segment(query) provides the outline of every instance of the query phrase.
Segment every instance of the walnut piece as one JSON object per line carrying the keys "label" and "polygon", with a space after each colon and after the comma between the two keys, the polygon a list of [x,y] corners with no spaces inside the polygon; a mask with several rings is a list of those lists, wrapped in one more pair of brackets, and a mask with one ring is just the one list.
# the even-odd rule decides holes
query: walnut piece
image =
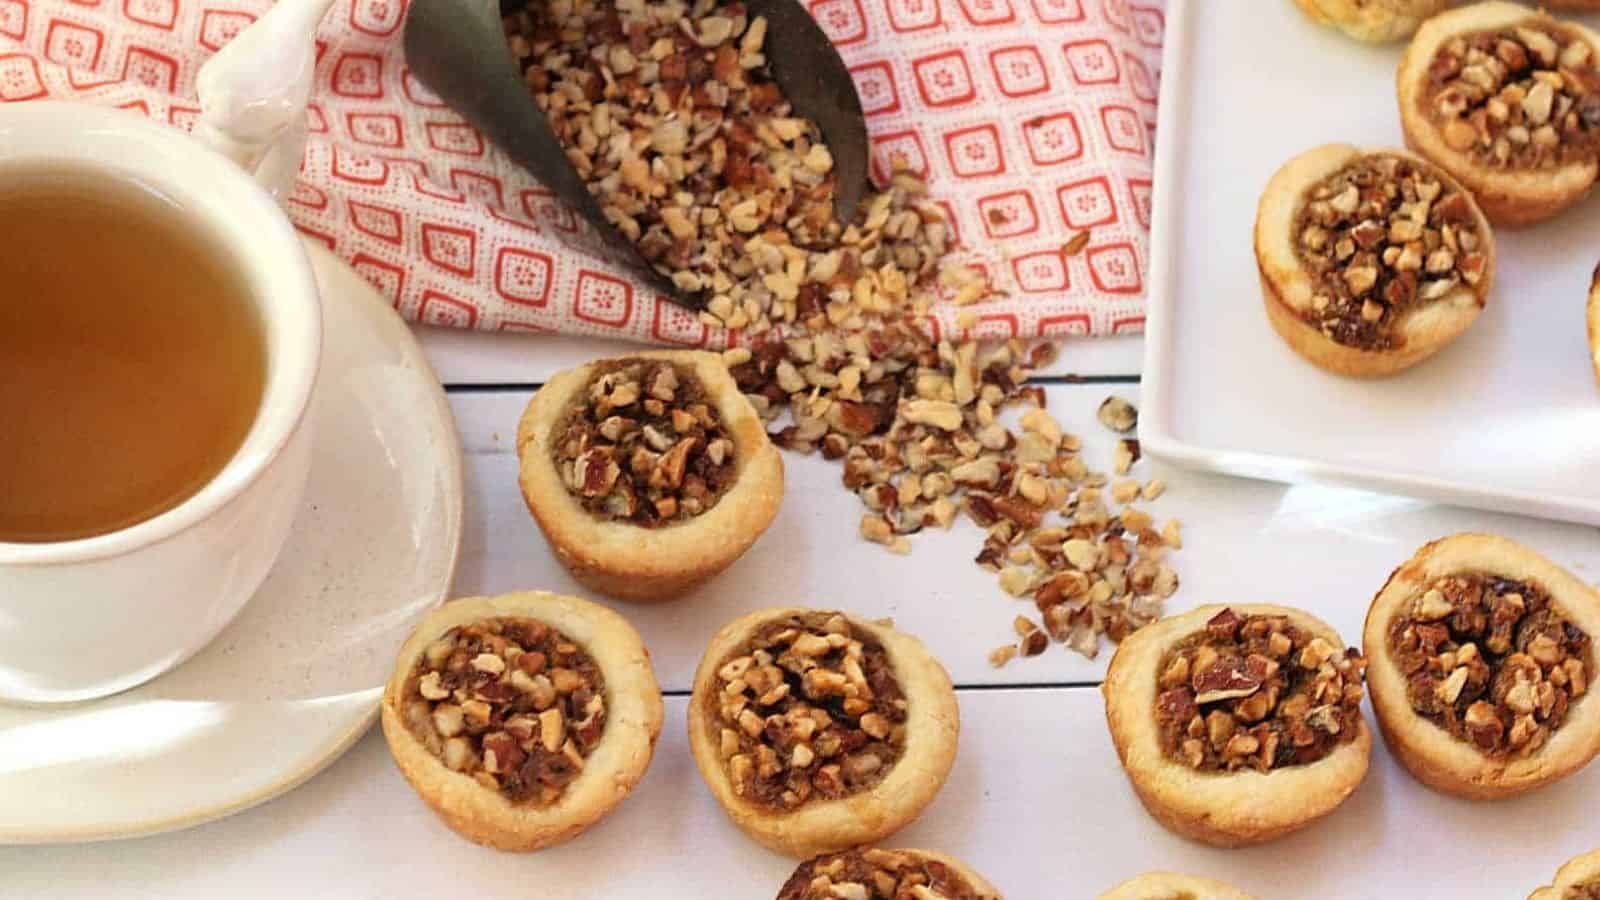
{"label": "walnut piece", "polygon": [[1205,629],[1179,642],[1163,659],[1157,684],[1156,711],[1163,749],[1169,757],[1199,771],[1218,772],[1250,768],[1261,771],[1316,762],[1358,734],[1365,661],[1354,648],[1341,652],[1284,616],[1240,615],[1226,608],[1209,620]]}
{"label": "walnut piece", "polygon": [[1540,585],[1478,572],[1465,572],[1434,580],[1392,624],[1387,644],[1407,682],[1407,698],[1413,710],[1491,758],[1520,757],[1535,753],[1565,721],[1570,704],[1586,694],[1596,677],[1592,638],[1563,616]]}
{"label": "walnut piece", "polygon": [[499,791],[513,802],[545,807],[559,800],[566,786],[581,774],[586,759],[602,739],[606,721],[604,676],[588,653],[562,633],[533,619],[495,618],[452,629],[429,644],[408,681],[403,708],[407,729],[451,770],[468,775],[487,789]]}

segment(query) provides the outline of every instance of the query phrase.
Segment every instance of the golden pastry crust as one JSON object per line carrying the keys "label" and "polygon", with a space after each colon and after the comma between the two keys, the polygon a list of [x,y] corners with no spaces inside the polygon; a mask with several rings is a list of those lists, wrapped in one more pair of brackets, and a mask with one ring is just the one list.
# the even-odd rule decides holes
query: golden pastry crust
{"label": "golden pastry crust", "polygon": [[[1535,9],[1502,0],[1484,0],[1435,16],[1422,25],[1407,47],[1397,73],[1397,89],[1402,129],[1408,146],[1445,169],[1469,188],[1492,223],[1515,227],[1536,223],[1555,216],[1584,197],[1600,175],[1600,159],[1577,160],[1551,169],[1526,170],[1489,168],[1449,146],[1427,107],[1431,64],[1442,46],[1457,35],[1538,22],[1553,24],[1557,21]],[[1562,21],[1561,25],[1585,37],[1595,55],[1600,55],[1600,35],[1578,23]]]}
{"label": "golden pastry crust", "polygon": [[[941,852],[923,849],[907,848],[893,848],[886,851],[890,853],[908,855],[941,864],[960,877],[980,900],[1004,900],[999,891],[982,876],[961,860]],[[800,864],[780,891],[777,900],[786,900],[786,891],[792,891],[805,876],[808,868],[819,859],[813,858]]]}
{"label": "golden pastry crust", "polygon": [[605,521],[588,512],[568,491],[552,457],[553,432],[571,403],[589,385],[595,362],[556,375],[535,394],[519,422],[517,439],[521,488],[528,508],[560,561],[581,584],[609,596],[636,601],[659,601],[677,598],[724,570],[752,546],[775,517],[784,491],[783,463],[756,412],[740,391],[717,354],[700,351],[650,351],[627,355],[622,359],[668,360],[691,370],[700,382],[734,445],[736,469],[733,483],[713,507],[692,518],[654,528],[642,528],[623,521]]}
{"label": "golden pastry crust", "polygon": [[1166,872],[1150,872],[1135,877],[1118,885],[1100,896],[1097,900],[1254,900],[1251,896],[1224,883],[1206,878]]}
{"label": "golden pastry crust", "polygon": [[1333,811],[1356,789],[1368,771],[1372,737],[1364,718],[1359,718],[1359,733],[1314,763],[1274,769],[1264,773],[1252,770],[1221,773],[1199,772],[1171,759],[1163,752],[1155,709],[1160,669],[1164,657],[1180,641],[1203,630],[1212,617],[1229,607],[1241,616],[1264,615],[1287,616],[1293,623],[1341,650],[1344,644],[1332,628],[1302,611],[1266,604],[1210,605],[1158,621],[1131,634],[1118,648],[1102,686],[1108,725],[1120,759],[1138,797],[1154,818],[1178,835],[1218,847],[1238,847],[1266,842],[1292,832]]}
{"label": "golden pastry crust", "polygon": [[1600,881],[1600,850],[1595,850],[1574,858],[1560,867],[1552,884],[1539,888],[1530,895],[1528,900],[1566,900],[1566,893],[1568,889]]}
{"label": "golden pastry crust", "polygon": [[942,788],[957,753],[960,721],[958,705],[950,676],[919,640],[886,624],[846,616],[852,625],[872,635],[885,648],[908,706],[904,752],[886,777],[871,788],[836,800],[814,799],[792,811],[777,811],[749,801],[736,794],[717,740],[717,672],[726,659],[747,643],[761,625],[775,619],[814,611],[802,608],[776,608],[755,611],[726,624],[712,639],[698,667],[687,716],[690,748],[704,781],[731,820],[757,842],[776,852],[803,859],[880,841],[914,820]]}
{"label": "golden pastry crust", "polygon": [[1346,376],[1377,377],[1390,375],[1421,362],[1464,332],[1477,319],[1492,287],[1495,269],[1495,246],[1489,224],[1475,204],[1470,207],[1487,263],[1478,285],[1461,284],[1444,296],[1417,307],[1414,312],[1393,326],[1397,344],[1386,349],[1368,349],[1337,342],[1306,320],[1318,290],[1316,281],[1296,250],[1297,228],[1310,189],[1365,156],[1390,155],[1405,159],[1439,179],[1449,190],[1467,192],[1441,169],[1406,151],[1332,144],[1314,148],[1289,161],[1273,175],[1259,202],[1253,239],[1266,313],[1276,332],[1300,355],[1325,370]]}
{"label": "golden pastry crust", "polygon": [[[381,703],[381,727],[395,762],[406,780],[451,829],[478,843],[507,851],[531,851],[572,839],[617,806],[643,776],[651,760],[663,719],[663,702],[647,652],[636,630],[622,617],[600,605],[582,599],[536,591],[489,597],[462,598],[445,604],[425,617],[402,647]],[[599,742],[587,758],[581,774],[566,786],[557,803],[543,807],[515,805],[499,792],[484,787],[467,774],[450,770],[406,726],[401,712],[407,680],[430,643],[454,627],[498,617],[534,619],[556,629],[586,650],[604,676],[608,718]]]}
{"label": "golden pastry crust", "polygon": [[1491,758],[1415,712],[1408,701],[1405,677],[1387,643],[1392,625],[1431,582],[1443,576],[1472,571],[1540,585],[1570,622],[1591,636],[1600,635],[1600,594],[1562,568],[1528,548],[1496,535],[1463,533],[1431,542],[1396,569],[1374,599],[1364,625],[1363,645],[1369,660],[1368,687],[1386,745],[1413,776],[1436,790],[1472,799],[1496,799],[1519,795],[1559,779],[1583,767],[1600,752],[1600,703],[1591,691],[1571,703],[1565,721],[1541,748],[1526,757]]}
{"label": "golden pastry crust", "polygon": [[1597,379],[1600,379],[1600,265],[1597,265],[1588,299],[1586,317],[1588,338],[1594,367]]}
{"label": "golden pastry crust", "polygon": [[1320,24],[1337,28],[1348,36],[1364,42],[1382,43],[1400,40],[1413,33],[1423,21],[1451,4],[1455,0],[1295,0],[1296,4],[1308,17]]}

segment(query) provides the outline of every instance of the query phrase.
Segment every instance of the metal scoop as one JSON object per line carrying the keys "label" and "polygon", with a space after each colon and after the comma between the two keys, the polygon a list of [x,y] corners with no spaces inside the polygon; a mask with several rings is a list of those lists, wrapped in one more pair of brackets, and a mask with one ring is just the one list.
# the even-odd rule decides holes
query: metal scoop
{"label": "metal scoop", "polygon": [[[685,295],[646,261],[634,244],[608,221],[565,152],[543,112],[534,101],[508,45],[502,23],[501,0],[411,0],[404,39],[408,68],[446,103],[586,220],[602,238],[606,257],[633,271],[678,304],[697,309],[704,305],[702,297]],[[817,123],[834,161],[836,220],[848,224],[867,186],[868,142],[861,105],[850,73],[827,37],[798,0],[745,0],[748,15],[766,17],[770,36],[765,50],[771,72],[796,113]]]}

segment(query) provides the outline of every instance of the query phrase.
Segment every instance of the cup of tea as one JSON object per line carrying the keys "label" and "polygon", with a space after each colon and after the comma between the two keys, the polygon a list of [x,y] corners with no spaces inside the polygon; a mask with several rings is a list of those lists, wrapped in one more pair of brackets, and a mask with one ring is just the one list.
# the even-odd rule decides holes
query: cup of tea
{"label": "cup of tea", "polygon": [[57,702],[101,697],[151,679],[193,655],[233,620],[266,577],[287,539],[308,476],[313,442],[308,414],[321,353],[321,309],[312,271],[293,229],[269,192],[232,159],[188,136],[125,111],[51,102],[0,105],[0,701]]}

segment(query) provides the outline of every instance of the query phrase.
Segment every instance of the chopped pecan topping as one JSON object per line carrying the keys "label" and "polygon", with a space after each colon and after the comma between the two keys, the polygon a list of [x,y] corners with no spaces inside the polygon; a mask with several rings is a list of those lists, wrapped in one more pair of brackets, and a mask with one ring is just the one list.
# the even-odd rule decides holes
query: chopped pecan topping
{"label": "chopped pecan topping", "polygon": [[910,851],[865,848],[817,857],[801,865],[780,890],[776,900],[998,900],[989,894],[978,892],[963,875],[941,862]]}
{"label": "chopped pecan topping", "polygon": [[1396,346],[1395,325],[1418,308],[1445,297],[1458,287],[1479,285],[1487,272],[1486,237],[1480,233],[1467,195],[1448,187],[1436,171],[1410,159],[1386,154],[1365,155],[1310,189],[1296,224],[1294,241],[1299,257],[1315,281],[1311,308],[1305,312],[1306,321],[1333,341],[1359,349],[1380,350]]}
{"label": "chopped pecan topping", "polygon": [[1242,615],[1226,608],[1210,619],[1204,629],[1179,642],[1162,660],[1155,708],[1163,748],[1168,757],[1201,771],[1218,772],[1252,768],[1261,771],[1316,762],[1357,736],[1365,661],[1355,649],[1341,651],[1282,616]]}
{"label": "chopped pecan topping", "polygon": [[[849,226],[834,221],[834,162],[816,123],[796,115],[767,68],[767,19],[749,15],[741,2],[605,0],[576,3],[533,3],[504,15],[505,31],[533,94],[606,217],[680,290],[703,298],[707,320],[758,335],[776,325],[813,322],[834,325],[914,305],[911,288],[931,275],[953,242],[953,232],[916,177],[897,173],[886,191],[867,195]],[[957,302],[973,302],[988,293],[986,281],[970,277],[951,294]]]}
{"label": "chopped pecan topping", "polygon": [[647,528],[694,517],[715,506],[736,475],[735,447],[693,370],[667,361],[633,358],[598,362],[588,385],[556,428],[551,453],[569,491],[589,512]]}
{"label": "chopped pecan topping", "polygon": [[544,807],[558,801],[565,787],[581,774],[586,759],[601,740],[607,719],[604,676],[588,653],[561,632],[530,618],[495,618],[452,629],[428,645],[405,687],[404,717],[408,730],[451,770],[469,775],[487,789],[499,791],[514,802]]}
{"label": "chopped pecan topping", "polygon": [[1425,103],[1441,130],[1444,141],[1453,149],[1468,154],[1479,164],[1503,169],[1524,170],[1552,167],[1600,157],[1600,60],[1589,43],[1578,33],[1551,20],[1539,20],[1512,28],[1458,36],[1445,44],[1432,60]]}
{"label": "chopped pecan topping", "polygon": [[1540,585],[1471,571],[1437,579],[1425,588],[1391,627],[1388,646],[1407,683],[1407,698],[1414,711],[1492,758],[1521,757],[1536,752],[1565,721],[1570,704],[1587,693],[1595,678],[1595,662],[1591,637],[1565,618]]}
{"label": "chopped pecan topping", "polygon": [[723,661],[717,672],[716,710],[708,725],[719,746],[736,794],[754,804],[785,810],[797,809],[813,799],[840,799],[870,788],[885,779],[905,750],[907,703],[884,647],[838,612],[807,612],[763,623],[747,644]]}

